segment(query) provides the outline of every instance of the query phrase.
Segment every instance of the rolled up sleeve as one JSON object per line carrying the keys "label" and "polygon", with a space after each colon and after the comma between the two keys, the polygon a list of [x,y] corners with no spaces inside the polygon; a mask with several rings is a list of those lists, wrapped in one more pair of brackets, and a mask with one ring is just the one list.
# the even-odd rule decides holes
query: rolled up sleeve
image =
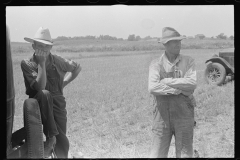
{"label": "rolled up sleeve", "polygon": [[25,81],[27,81],[30,85],[30,86],[33,90],[33,84],[36,82],[37,74],[38,76],[37,69],[33,67],[30,63],[31,62],[25,61],[27,60],[22,60],[21,63],[21,67]]}
{"label": "rolled up sleeve", "polygon": [[173,88],[165,84],[160,81],[161,80],[160,75],[160,68],[157,63],[152,63],[149,68],[149,72],[148,85],[148,89],[149,93],[150,93],[154,95],[165,95],[176,94],[180,94],[180,90]]}
{"label": "rolled up sleeve", "polygon": [[195,65],[194,59],[191,58],[189,61],[189,63],[187,65],[187,71],[184,76],[183,78],[165,78],[163,81],[163,83],[167,85],[176,89],[178,89],[186,91],[192,91],[196,89],[197,85],[197,79]]}
{"label": "rolled up sleeve", "polygon": [[57,63],[64,72],[74,72],[79,66],[80,68],[80,64],[72,60],[68,59],[66,59],[58,55],[55,55],[56,59],[57,59]]}

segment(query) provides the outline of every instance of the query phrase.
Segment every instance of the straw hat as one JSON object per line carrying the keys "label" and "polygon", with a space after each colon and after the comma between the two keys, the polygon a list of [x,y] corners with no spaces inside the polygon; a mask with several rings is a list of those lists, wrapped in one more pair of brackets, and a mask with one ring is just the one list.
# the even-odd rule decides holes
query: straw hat
{"label": "straw hat", "polygon": [[181,36],[174,28],[169,27],[165,27],[164,29],[163,27],[162,34],[162,39],[161,37],[159,42],[158,40],[158,43],[162,43],[164,44],[171,40],[181,40],[186,38],[185,36]]}
{"label": "straw hat", "polygon": [[53,45],[53,42],[48,28],[45,28],[45,29],[42,27],[40,27],[35,34],[34,38],[30,38],[26,37],[23,39],[31,43],[33,43],[33,41],[35,41],[43,43],[49,45]]}

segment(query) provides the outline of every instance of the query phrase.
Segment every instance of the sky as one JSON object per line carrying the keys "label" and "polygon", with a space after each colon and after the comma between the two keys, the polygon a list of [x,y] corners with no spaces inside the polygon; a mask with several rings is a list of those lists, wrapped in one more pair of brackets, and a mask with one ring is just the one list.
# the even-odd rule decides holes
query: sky
{"label": "sky", "polygon": [[130,34],[138,35],[142,38],[147,36],[156,37],[162,37],[162,28],[167,27],[171,27],[177,30],[181,35],[194,36],[197,34],[203,34],[207,37],[214,37],[222,33],[228,36],[234,35],[234,5],[207,5],[165,6],[161,5],[151,6],[140,6],[114,5],[112,6],[6,6],[6,23],[10,30],[11,42],[25,42],[24,37],[33,38],[37,30],[41,27],[48,28],[53,39],[59,36],[73,37],[90,35],[94,36],[105,35],[115,36],[114,37],[127,39]]}

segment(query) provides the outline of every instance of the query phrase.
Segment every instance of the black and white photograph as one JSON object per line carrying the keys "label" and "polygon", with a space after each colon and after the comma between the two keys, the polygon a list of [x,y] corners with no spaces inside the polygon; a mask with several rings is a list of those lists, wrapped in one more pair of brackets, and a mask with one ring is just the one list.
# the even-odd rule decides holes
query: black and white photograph
{"label": "black and white photograph", "polygon": [[115,4],[117,5],[87,6],[6,6],[5,11],[6,24],[7,90],[7,101],[6,158],[61,158],[65,159],[70,158],[234,158],[235,138],[234,126],[235,122],[234,85],[234,37],[234,5],[133,5]]}

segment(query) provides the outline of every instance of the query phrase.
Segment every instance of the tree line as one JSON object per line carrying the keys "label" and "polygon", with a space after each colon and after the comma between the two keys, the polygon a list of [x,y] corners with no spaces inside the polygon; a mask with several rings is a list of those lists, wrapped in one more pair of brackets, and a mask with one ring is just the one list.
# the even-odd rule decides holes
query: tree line
{"label": "tree line", "polygon": [[[223,34],[225,33],[221,33],[215,37],[211,37],[212,39],[216,38],[217,39],[228,39],[228,38],[232,40],[234,40],[234,36],[232,35],[228,37],[225,35]],[[203,34],[198,34],[194,36],[196,37],[195,38],[203,39],[207,37]]]}
{"label": "tree line", "polygon": [[135,36],[135,34],[130,34],[132,35],[129,35],[127,39],[119,38],[107,35],[93,36],[89,35],[85,36],[77,36],[73,37],[59,36],[56,38],[52,40],[56,41],[71,40],[118,40],[122,41],[124,40],[133,41],[146,40],[153,39],[157,39],[157,37],[145,36],[147,37],[142,38],[139,36]]}
{"label": "tree line", "polygon": [[[133,41],[146,40],[155,39],[159,40],[159,37],[155,37],[147,36],[143,38],[142,39],[139,35],[131,34],[130,34],[127,39],[119,38],[107,35],[93,36],[89,35],[85,36],[78,36],[72,37],[60,36],[55,39],[52,40],[56,41],[71,40],[117,40],[122,41],[124,40]],[[221,33],[215,37],[211,37],[213,40],[213,38],[220,39],[225,39],[230,38],[228,39],[234,40],[234,36],[232,35],[229,37],[223,34],[225,33]],[[207,37],[203,34],[198,34],[194,36],[196,37],[195,38],[203,39]],[[193,38],[192,36],[191,38]]]}
{"label": "tree line", "polygon": [[123,38],[119,38],[107,35],[94,36],[88,35],[86,36],[77,36],[73,37],[59,36],[56,38],[52,40],[56,41],[71,40],[122,40],[120,41],[124,40]]}

